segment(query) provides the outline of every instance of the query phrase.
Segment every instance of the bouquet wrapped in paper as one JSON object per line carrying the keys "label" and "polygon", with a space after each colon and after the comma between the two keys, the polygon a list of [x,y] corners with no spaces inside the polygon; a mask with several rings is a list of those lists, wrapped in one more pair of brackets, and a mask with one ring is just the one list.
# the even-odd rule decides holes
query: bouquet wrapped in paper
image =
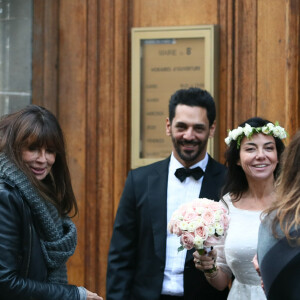
{"label": "bouquet wrapped in paper", "polygon": [[228,211],[224,205],[220,202],[216,202],[206,198],[198,198],[190,202],[182,205],[174,212],[168,225],[168,229],[171,233],[180,237],[180,244],[178,251],[185,249],[189,250],[194,248],[201,254],[207,252],[220,242],[224,237],[229,225],[229,220]]}

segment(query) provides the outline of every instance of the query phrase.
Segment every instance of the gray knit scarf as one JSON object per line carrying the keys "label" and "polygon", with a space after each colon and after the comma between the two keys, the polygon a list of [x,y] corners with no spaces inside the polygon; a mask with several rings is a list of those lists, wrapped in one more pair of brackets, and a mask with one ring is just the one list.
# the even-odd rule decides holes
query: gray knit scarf
{"label": "gray knit scarf", "polygon": [[14,183],[20,192],[23,198],[28,204],[31,209],[35,221],[36,227],[39,233],[42,250],[48,270],[48,278],[49,282],[62,283],[67,284],[67,275],[66,262],[70,256],[74,254],[77,242],[77,232],[74,224],[69,217],[61,218],[55,206],[50,203],[43,200],[24,173],[17,168],[17,166],[8,159],[5,154],[0,153],[0,178],[7,179]]}

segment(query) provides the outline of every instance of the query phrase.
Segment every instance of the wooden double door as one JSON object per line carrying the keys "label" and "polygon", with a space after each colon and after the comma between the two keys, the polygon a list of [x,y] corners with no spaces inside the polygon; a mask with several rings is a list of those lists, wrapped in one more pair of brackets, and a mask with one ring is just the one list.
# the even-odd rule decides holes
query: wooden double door
{"label": "wooden double door", "polygon": [[75,220],[78,230],[78,246],[75,254],[68,264],[70,283],[82,285],[104,296],[107,256],[114,218],[127,173],[130,169],[131,109],[131,27],[176,26],[218,24],[220,29],[218,87],[218,124],[219,158],[222,162],[227,130],[249,117],[257,115],[273,121],[277,120],[293,135],[299,127],[299,43],[300,30],[299,13],[299,0],[208,0],[34,0],[33,47],[33,102],[51,109],[57,116],[65,133],[69,163],[74,187],[79,206],[79,215]]}

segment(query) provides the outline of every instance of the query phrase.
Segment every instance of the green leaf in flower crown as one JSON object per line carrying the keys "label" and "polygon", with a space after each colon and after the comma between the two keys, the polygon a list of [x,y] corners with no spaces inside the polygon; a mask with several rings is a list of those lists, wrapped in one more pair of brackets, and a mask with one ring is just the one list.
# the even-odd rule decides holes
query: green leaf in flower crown
{"label": "green leaf in flower crown", "polygon": [[240,147],[241,141],[244,136],[245,136],[244,133],[240,135],[239,135],[237,139],[237,149],[241,148]]}

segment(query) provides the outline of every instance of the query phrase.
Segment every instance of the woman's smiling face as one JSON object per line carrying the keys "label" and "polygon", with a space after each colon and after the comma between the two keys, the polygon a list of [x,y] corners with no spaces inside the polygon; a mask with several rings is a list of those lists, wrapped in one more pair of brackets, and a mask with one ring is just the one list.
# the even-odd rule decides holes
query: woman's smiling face
{"label": "woman's smiling face", "polygon": [[240,151],[240,158],[237,165],[240,165],[244,171],[246,175],[247,179],[262,180],[267,179],[274,176],[274,171],[278,163],[277,151],[274,137],[269,135],[265,135],[261,133],[255,134],[248,140],[245,136],[241,142]]}
{"label": "woman's smiling face", "polygon": [[23,149],[22,154],[22,159],[25,164],[32,172],[35,177],[39,180],[43,180],[49,174],[54,163],[56,158],[56,153],[50,150],[45,147],[40,147],[34,148],[31,147]]}

